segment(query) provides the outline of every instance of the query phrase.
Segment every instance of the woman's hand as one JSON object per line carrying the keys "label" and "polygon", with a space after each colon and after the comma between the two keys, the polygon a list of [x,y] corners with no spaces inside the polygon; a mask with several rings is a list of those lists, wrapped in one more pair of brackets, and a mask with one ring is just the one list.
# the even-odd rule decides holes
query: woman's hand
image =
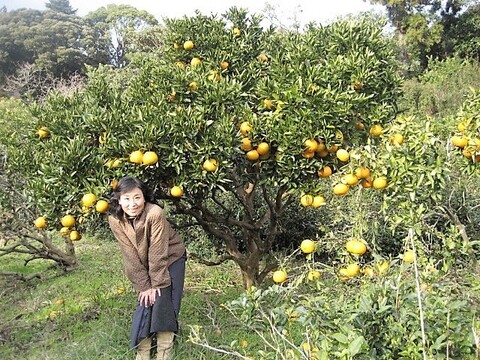
{"label": "woman's hand", "polygon": [[157,291],[160,297],[161,293],[160,289],[156,289],[152,288],[145,291],[139,293],[138,300],[140,304],[146,307],[151,306],[155,303],[156,295]]}

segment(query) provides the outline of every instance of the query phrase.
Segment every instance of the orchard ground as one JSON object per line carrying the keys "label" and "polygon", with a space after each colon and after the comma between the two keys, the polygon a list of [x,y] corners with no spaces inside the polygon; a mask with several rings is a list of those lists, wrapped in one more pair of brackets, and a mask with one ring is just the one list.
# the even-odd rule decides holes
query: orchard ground
{"label": "orchard ground", "polygon": [[[136,299],[128,280],[121,272],[121,256],[114,242],[87,236],[75,244],[80,264],[77,269],[64,275],[42,280],[34,279],[27,283],[0,277],[0,353],[2,359],[129,359],[134,357],[128,349],[130,320]],[[323,325],[332,321],[327,314],[340,319],[346,315],[353,317],[362,306],[358,293],[364,293],[363,300],[374,293],[374,288],[404,278],[406,282],[414,282],[413,267],[402,263],[399,259],[393,259],[383,275],[364,275],[342,281],[334,269],[316,262],[315,266],[320,269],[321,276],[308,281],[305,270],[315,262],[311,255],[306,258],[298,249],[295,257],[286,268],[290,278],[279,286],[269,280],[258,290],[244,292],[240,271],[233,262],[214,267],[207,267],[192,260],[188,260],[185,291],[180,322],[181,328],[173,359],[226,359],[237,358],[266,359],[283,358],[277,352],[280,348],[278,343],[269,340],[271,333],[267,326],[262,334],[252,330],[250,321],[246,321],[231,302],[243,302],[252,297],[254,292],[293,293],[296,299],[307,298],[325,314]],[[452,268],[448,273],[439,271],[422,278],[423,299],[427,330],[435,326],[432,315],[442,318],[448,310],[452,319],[450,330],[450,349],[463,349],[460,357],[451,354],[449,358],[476,359],[473,345],[474,329],[479,330],[478,315],[470,319],[471,314],[479,311],[480,297],[479,267],[459,269]],[[289,316],[284,331],[292,331],[287,336],[292,343],[284,350],[288,359],[321,359],[314,356],[320,344],[309,343],[308,326],[302,319],[304,314],[300,305],[293,311],[295,304],[290,301],[290,308],[283,309],[281,303],[269,303],[264,310],[274,314],[280,310]],[[46,276],[52,275],[44,261],[35,261],[25,268],[18,256],[3,258],[6,269],[14,271],[42,272]],[[453,303],[460,300],[472,311],[463,313],[438,307],[433,310],[429,304],[447,301]],[[371,311],[379,327],[384,319],[382,313]],[[460,335],[469,345],[471,353],[465,354],[465,344],[455,343]],[[340,330],[333,326],[326,337],[337,336]],[[265,305],[263,296],[256,295],[260,310]],[[380,329],[387,335],[393,334],[392,327]],[[418,314],[411,315],[419,332]],[[398,290],[399,302],[406,301],[402,293]],[[354,358],[365,359],[369,357],[360,355]],[[462,328],[461,324],[468,324],[468,328]],[[415,293],[407,293],[411,298]],[[348,346],[354,342],[350,338]]]}

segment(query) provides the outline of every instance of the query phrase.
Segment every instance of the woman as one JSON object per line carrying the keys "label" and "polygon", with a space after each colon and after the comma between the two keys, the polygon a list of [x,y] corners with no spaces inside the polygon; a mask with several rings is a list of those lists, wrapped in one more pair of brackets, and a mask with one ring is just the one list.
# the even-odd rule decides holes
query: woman
{"label": "woman", "polygon": [[174,336],[178,329],[177,319],[180,309],[184,280],[186,255],[184,242],[167,221],[163,209],[155,202],[152,191],[139,179],[132,177],[124,177],[119,182],[110,201],[110,214],[108,218],[110,227],[119,244],[123,257],[125,271],[134,288],[138,293],[138,305],[134,316],[132,328],[132,347],[137,347],[137,360],[149,360],[152,346],[152,338],[156,333],[157,347],[157,360],[167,359],[172,349]]}

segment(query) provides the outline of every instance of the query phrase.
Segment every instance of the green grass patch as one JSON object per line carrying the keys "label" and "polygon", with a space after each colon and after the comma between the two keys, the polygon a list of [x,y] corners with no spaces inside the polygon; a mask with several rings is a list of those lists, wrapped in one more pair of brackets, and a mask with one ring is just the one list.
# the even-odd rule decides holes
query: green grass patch
{"label": "green grass patch", "polygon": [[[66,274],[55,276],[55,272],[49,271],[46,279],[33,279],[27,283],[0,277],[0,352],[2,360],[17,359],[131,359],[133,355],[129,348],[129,336],[131,319],[136,303],[136,297],[127,278],[123,275],[121,255],[115,242],[86,237],[76,244],[76,250],[79,260],[78,268]],[[223,303],[235,299],[242,291],[240,272],[232,262],[216,267],[207,267],[190,260],[187,263],[186,283],[180,319],[181,330],[175,348],[175,359],[218,359],[229,358],[207,348],[189,343],[190,327],[200,329],[211,346],[221,348],[225,344],[247,340],[249,344],[255,344],[255,338],[250,337],[238,322],[233,321],[228,311],[222,307]],[[11,271],[19,271],[26,275],[45,270],[51,263],[38,259],[24,267],[24,259],[18,256],[2,257],[2,267]]]}

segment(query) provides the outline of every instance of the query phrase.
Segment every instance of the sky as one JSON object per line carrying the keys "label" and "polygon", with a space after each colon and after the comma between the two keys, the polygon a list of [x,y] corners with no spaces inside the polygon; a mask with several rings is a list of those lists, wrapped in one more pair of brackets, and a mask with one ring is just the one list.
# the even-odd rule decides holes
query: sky
{"label": "sky", "polygon": [[[284,25],[289,25],[293,23],[292,17],[294,13],[302,26],[312,21],[324,24],[334,21],[337,17],[373,10],[379,13],[383,7],[370,5],[368,0],[301,0],[214,0],[202,1],[194,0],[166,1],[144,0],[70,0],[71,7],[78,10],[77,15],[82,16],[103,6],[110,4],[127,4],[141,10],[146,10],[160,20],[165,17],[174,18],[193,15],[195,10],[200,10],[201,14],[209,15],[213,13],[221,15],[232,6],[246,8],[252,13],[258,13],[262,14],[267,2],[276,8],[276,13]],[[46,0],[0,0],[0,7],[5,6],[10,11],[21,7],[41,10],[45,9]]]}

